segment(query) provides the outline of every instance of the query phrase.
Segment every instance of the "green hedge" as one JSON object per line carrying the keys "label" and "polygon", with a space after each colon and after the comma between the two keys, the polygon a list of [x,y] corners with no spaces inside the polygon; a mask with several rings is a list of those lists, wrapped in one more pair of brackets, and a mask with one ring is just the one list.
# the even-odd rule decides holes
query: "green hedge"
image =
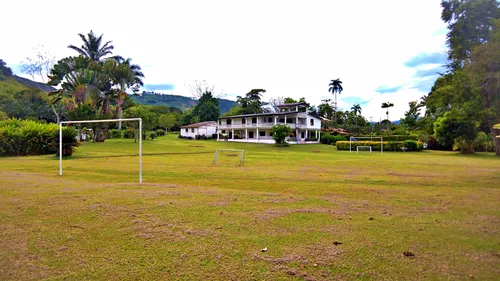
{"label": "green hedge", "polygon": [[[405,141],[383,141],[383,151],[422,151],[423,147],[423,143],[411,140]],[[351,144],[351,149],[355,151],[358,146],[371,146],[374,151],[381,151],[381,143],[376,141],[360,141],[354,142],[354,140]],[[350,146],[350,141],[337,141],[336,145],[338,150],[349,150]]]}
{"label": "green hedge", "polygon": [[321,134],[320,139],[320,143],[331,145],[329,144],[335,145],[337,141],[346,141],[347,139],[345,136],[339,135],[336,136],[328,134]]}
{"label": "green hedge", "polygon": [[[25,120],[10,119],[8,120],[0,121],[0,156],[13,156],[32,155],[53,154],[58,153],[59,133],[59,125],[55,124],[42,124],[35,121]],[[72,127],[63,127],[63,155],[71,155],[78,143],[76,139],[78,132]]]}
{"label": "green hedge", "polygon": [[[418,136],[412,135],[392,135],[390,136],[377,136],[383,138],[383,141],[404,141],[409,140],[418,141]],[[365,137],[369,137],[371,136],[367,136]]]}

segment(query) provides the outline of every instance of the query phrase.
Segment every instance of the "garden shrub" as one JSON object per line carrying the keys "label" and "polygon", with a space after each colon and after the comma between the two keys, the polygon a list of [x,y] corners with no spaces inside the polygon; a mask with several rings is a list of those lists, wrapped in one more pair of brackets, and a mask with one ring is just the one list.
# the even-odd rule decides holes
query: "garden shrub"
{"label": "garden shrub", "polygon": [[327,134],[321,134],[320,141],[320,143],[325,144],[331,145],[335,145],[337,141],[346,141],[347,139],[345,136],[341,135],[333,136],[335,135]]}
{"label": "garden shrub", "polygon": [[116,129],[113,129],[109,131],[108,137],[112,139],[121,139],[123,134],[122,131],[120,131]]}
{"label": "garden shrub", "polygon": [[150,132],[149,135],[149,137],[152,141],[153,140],[158,137],[158,134],[157,133],[153,131],[154,132]]}
{"label": "garden shrub", "polygon": [[122,137],[126,139],[133,139],[135,134],[135,129],[131,128],[128,128],[123,132]]}
{"label": "garden shrub", "polygon": [[162,129],[158,129],[157,131],[156,129],[156,133],[158,137],[161,136],[165,136],[166,132],[166,131]]}
{"label": "garden shrub", "polygon": [[[384,141],[383,144],[383,150],[386,151],[404,151],[404,142],[402,141]],[[352,150],[356,150],[357,146],[371,146],[373,151],[377,151],[381,150],[381,142],[377,141],[360,141],[354,142],[354,140],[351,144]],[[337,146],[337,150],[349,150],[350,145],[350,141],[337,141],[336,146]]]}
{"label": "garden shrub", "polygon": [[[25,120],[10,119],[8,120],[0,121],[0,156],[10,156],[37,155],[58,153],[59,133],[59,125],[55,124],[42,124],[35,121]],[[72,127],[63,127],[63,156],[67,151],[69,156],[78,144],[76,137],[79,133]]]}
{"label": "garden shrub", "polygon": [[[392,135],[388,136],[380,136],[383,137],[383,141],[401,141],[412,140],[416,141],[418,140],[418,136],[414,135]],[[365,137],[370,137],[369,135]]]}

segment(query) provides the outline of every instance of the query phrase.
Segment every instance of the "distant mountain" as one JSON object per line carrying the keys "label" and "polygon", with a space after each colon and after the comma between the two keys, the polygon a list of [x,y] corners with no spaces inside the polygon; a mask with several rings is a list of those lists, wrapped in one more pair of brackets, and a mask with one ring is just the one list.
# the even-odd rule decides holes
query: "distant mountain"
{"label": "distant mountain", "polygon": [[52,92],[57,90],[57,89],[51,86],[49,86],[45,84],[30,80],[30,79],[25,78],[14,75],[9,77],[24,85],[27,87],[33,87],[38,88],[43,91],[46,92]]}
{"label": "distant mountain", "polygon": [[[177,95],[161,94],[153,92],[148,92],[144,91],[141,96],[135,95],[131,96],[132,100],[139,104],[150,105],[160,105],[179,108],[183,110],[193,107],[199,102],[189,97]],[[230,108],[234,107],[237,102],[225,99],[219,99],[219,105],[221,114],[228,112]]]}

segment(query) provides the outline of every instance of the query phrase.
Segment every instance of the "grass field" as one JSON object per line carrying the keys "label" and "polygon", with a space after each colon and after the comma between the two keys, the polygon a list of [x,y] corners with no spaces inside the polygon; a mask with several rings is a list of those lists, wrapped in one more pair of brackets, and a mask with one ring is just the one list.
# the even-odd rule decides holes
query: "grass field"
{"label": "grass field", "polygon": [[[58,176],[58,158],[51,156],[0,158],[0,280],[338,280],[470,280],[498,280],[500,273],[500,158],[487,154],[466,156],[445,152],[350,154],[325,145],[297,145],[286,148],[276,148],[271,145],[181,140],[169,136],[144,142],[144,184],[138,184],[138,146],[130,140],[108,140],[104,143],[83,145],[73,157],[63,161],[64,175]],[[245,167],[232,165],[238,157],[222,155],[220,167],[211,165],[216,147],[245,149]]]}

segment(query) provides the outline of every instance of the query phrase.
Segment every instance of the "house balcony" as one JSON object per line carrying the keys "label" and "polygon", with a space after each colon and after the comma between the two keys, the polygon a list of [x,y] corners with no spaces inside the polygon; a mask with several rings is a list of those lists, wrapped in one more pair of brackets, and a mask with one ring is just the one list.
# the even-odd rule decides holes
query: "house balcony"
{"label": "house balcony", "polygon": [[[252,128],[256,129],[257,128],[261,128],[265,129],[266,128],[270,128],[275,125],[275,123],[250,123],[246,124],[224,124],[218,125],[218,129],[248,129]],[[293,129],[314,129],[313,127],[309,128],[306,124],[302,124],[277,122],[276,124],[287,125],[288,126]]]}

